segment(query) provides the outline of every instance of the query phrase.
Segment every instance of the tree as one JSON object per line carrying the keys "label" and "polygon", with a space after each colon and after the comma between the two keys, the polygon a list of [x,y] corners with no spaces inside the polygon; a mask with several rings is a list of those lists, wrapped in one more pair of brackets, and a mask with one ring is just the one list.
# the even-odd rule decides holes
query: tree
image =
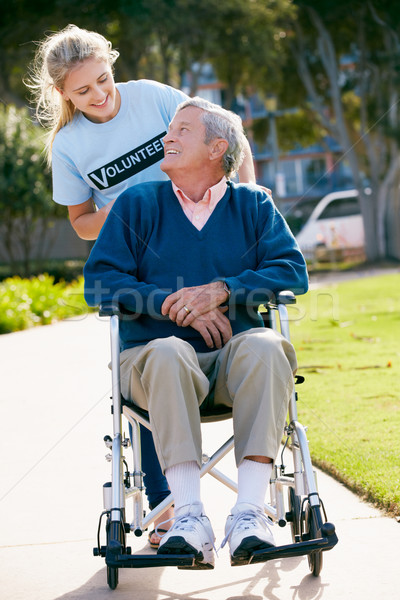
{"label": "tree", "polygon": [[18,272],[17,264],[22,260],[23,268],[22,275],[30,275],[33,244],[38,243],[38,256],[45,256],[51,241],[50,231],[55,218],[66,215],[63,209],[52,201],[51,186],[51,178],[48,170],[43,163],[42,154],[43,146],[40,139],[40,129],[32,124],[27,109],[17,109],[13,106],[5,107],[0,104],[0,209],[2,217],[0,232],[0,241],[9,259],[14,272]]}
{"label": "tree", "polygon": [[[391,194],[400,174],[400,154],[399,150],[400,132],[398,124],[400,49],[399,30],[399,15],[390,1],[352,1],[350,13],[348,1],[339,0],[333,5],[327,0],[317,2],[298,2],[299,19],[290,23],[295,33],[291,39],[292,55],[296,63],[299,76],[306,92],[308,105],[318,117],[321,125],[341,146],[351,168],[355,185],[359,192],[366,235],[366,256],[371,260],[385,257],[387,253],[387,212]],[[366,194],[363,172],[367,175],[372,194]],[[399,214],[394,214],[390,216],[399,223]],[[343,57],[348,59],[346,70],[343,65]]]}
{"label": "tree", "polygon": [[220,2],[219,17],[216,23],[214,17],[211,32],[215,35],[210,50],[210,60],[215,68],[217,76],[227,87],[227,106],[231,104],[234,97],[241,93],[245,95],[255,91],[262,93],[278,92],[283,86],[282,68],[287,56],[284,23],[293,19],[295,15],[291,1],[281,0],[265,2],[265,0],[231,0],[224,2]]}
{"label": "tree", "polygon": [[[21,80],[36,46],[28,40],[43,38],[45,32],[59,29],[71,22],[103,33],[122,54],[116,64],[116,78],[122,80],[145,77],[180,86],[182,73],[191,71],[191,95],[196,93],[199,73],[205,64],[211,64],[224,89],[223,103],[229,108],[235,109],[234,99],[240,94],[244,96],[273,93],[279,95],[279,109],[298,107],[303,111],[281,120],[286,125],[284,140],[304,141],[312,135],[329,135],[339,143],[352,168],[354,182],[359,191],[366,232],[368,258],[384,257],[400,229],[400,219],[386,218],[392,210],[400,173],[399,154],[400,132],[397,124],[400,50],[399,34],[400,14],[391,0],[354,0],[349,11],[349,2],[342,0],[332,3],[328,0],[201,0],[116,0],[111,4],[105,0],[57,0],[50,8],[44,0],[17,0],[4,6],[0,28],[0,49],[3,58],[0,76],[0,93],[7,102],[25,98]],[[363,173],[368,177],[373,194],[365,194]]]}

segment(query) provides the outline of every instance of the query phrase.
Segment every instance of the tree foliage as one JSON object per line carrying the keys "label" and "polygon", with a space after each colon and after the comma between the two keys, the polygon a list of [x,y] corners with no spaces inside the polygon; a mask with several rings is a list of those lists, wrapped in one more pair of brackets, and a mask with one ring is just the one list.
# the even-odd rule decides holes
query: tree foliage
{"label": "tree foliage", "polygon": [[[197,93],[199,75],[205,65],[211,64],[224,89],[224,105],[233,109],[235,97],[257,94],[262,98],[272,93],[279,97],[279,109],[298,107],[300,112],[277,119],[280,142],[284,148],[293,147],[296,142],[307,144],[329,134],[343,147],[343,157],[350,162],[355,183],[360,191],[368,244],[368,256],[372,259],[386,254],[388,237],[395,238],[393,223],[397,222],[400,238],[400,219],[386,219],[400,179],[398,108],[400,75],[400,14],[392,0],[355,0],[349,5],[348,1],[338,0],[333,4],[328,0],[141,0],[57,0],[50,4],[42,0],[17,0],[3,4],[0,28],[0,49],[2,56],[0,75],[0,100],[26,104],[26,92],[22,80],[35,50],[34,40],[41,40],[46,33],[61,29],[69,23],[98,31],[106,36],[121,53],[116,65],[116,79],[123,80],[149,78],[180,87],[183,73],[189,74],[190,94]],[[373,194],[363,195],[364,181],[362,174],[367,175]],[[255,128],[261,136],[266,133],[265,122],[257,122]]]}
{"label": "tree foliage", "polygon": [[117,76],[122,80],[140,77],[152,77],[166,83],[179,84],[180,75],[195,63],[212,62],[219,78],[226,84],[231,96],[249,87],[269,90],[278,86],[285,53],[286,35],[282,25],[295,14],[291,0],[168,0],[115,0],[111,3],[101,0],[57,0],[50,5],[43,0],[16,0],[3,8],[0,29],[0,47],[3,59],[0,84],[0,93],[6,101],[24,97],[25,92],[21,80],[35,51],[35,42],[46,34],[64,27],[71,22],[81,27],[97,30],[111,40],[121,54],[116,64]]}

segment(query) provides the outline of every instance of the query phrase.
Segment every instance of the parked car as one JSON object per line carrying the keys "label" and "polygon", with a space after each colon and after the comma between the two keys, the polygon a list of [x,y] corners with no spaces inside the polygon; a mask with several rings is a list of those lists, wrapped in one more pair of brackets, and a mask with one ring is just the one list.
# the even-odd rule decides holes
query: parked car
{"label": "parked car", "polygon": [[364,228],[359,203],[357,190],[347,190],[328,194],[321,199],[310,199],[302,200],[295,204],[285,216],[288,223],[291,228],[306,259],[311,260],[335,260],[363,255],[364,249]]}

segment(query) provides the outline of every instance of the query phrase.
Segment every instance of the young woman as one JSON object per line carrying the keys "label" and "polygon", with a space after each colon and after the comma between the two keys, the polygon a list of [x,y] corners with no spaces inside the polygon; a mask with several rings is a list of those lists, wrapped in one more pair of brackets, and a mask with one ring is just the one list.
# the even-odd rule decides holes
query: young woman
{"label": "young woman", "polygon": [[[34,92],[38,121],[49,128],[46,149],[48,161],[52,166],[54,202],[67,206],[71,223],[79,237],[89,240],[96,239],[116,198],[127,188],[141,182],[166,179],[166,175],[160,170],[159,165],[164,156],[162,140],[175,113],[177,105],[188,98],[185,94],[169,86],[148,79],[115,84],[113,73],[113,66],[119,54],[102,35],[70,25],[64,29],[49,36],[40,43],[32,67],[32,75],[27,85]],[[143,470],[146,474],[145,483],[149,505],[152,509],[169,494],[167,483],[160,469],[151,434],[144,428],[141,428]],[[239,172],[240,182],[256,182],[251,152],[248,145],[244,162]],[[152,547],[158,547],[159,537],[152,531],[149,536]],[[171,515],[164,514],[160,520],[164,520]]]}

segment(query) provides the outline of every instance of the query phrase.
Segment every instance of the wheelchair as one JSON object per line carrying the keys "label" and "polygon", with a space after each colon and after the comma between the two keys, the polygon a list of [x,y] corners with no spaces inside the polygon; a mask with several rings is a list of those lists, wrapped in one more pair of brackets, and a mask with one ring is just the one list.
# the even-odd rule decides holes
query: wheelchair
{"label": "wheelchair", "polygon": [[[128,543],[128,535],[132,533],[138,538],[166,510],[173,504],[172,494],[147,514],[143,511],[143,473],[141,469],[140,434],[140,424],[150,429],[148,414],[121,396],[120,387],[119,346],[119,322],[124,316],[121,307],[112,303],[106,303],[100,306],[99,316],[110,318],[111,363],[112,375],[112,404],[113,436],[105,436],[104,441],[107,448],[111,451],[106,458],[111,462],[111,480],[103,485],[103,497],[104,509],[100,516],[97,534],[97,544],[92,554],[105,558],[107,569],[107,581],[109,588],[114,589],[118,586],[118,573],[120,568],[134,568],[174,566],[183,569],[194,568],[194,555],[171,555],[134,553]],[[246,564],[254,564],[289,557],[307,556],[310,571],[316,578],[320,574],[323,563],[323,553],[333,548],[338,542],[334,524],[328,522],[324,505],[318,493],[315,475],[311,461],[305,427],[298,422],[297,411],[298,393],[294,390],[290,399],[288,413],[282,443],[282,452],[276,461],[270,484],[270,503],[264,506],[265,513],[272,522],[284,527],[289,524],[291,543],[253,552]],[[278,330],[289,340],[290,336],[287,305],[296,303],[296,298],[291,291],[281,291],[275,298],[259,308],[265,326]],[[234,448],[233,436],[210,456],[203,454],[202,476],[209,474],[233,491],[237,492],[237,484],[215,467],[217,463]],[[202,423],[232,418],[226,407],[223,412],[207,412],[200,410]],[[122,422],[123,417],[133,426],[131,439],[123,437]],[[292,452],[293,472],[288,472],[284,462],[284,455],[287,450]],[[131,446],[133,467],[131,471],[123,452]],[[126,500],[132,499],[133,509],[132,520],[128,520]],[[304,377],[295,376],[295,384],[303,383]],[[102,536],[106,543],[102,545]]]}

